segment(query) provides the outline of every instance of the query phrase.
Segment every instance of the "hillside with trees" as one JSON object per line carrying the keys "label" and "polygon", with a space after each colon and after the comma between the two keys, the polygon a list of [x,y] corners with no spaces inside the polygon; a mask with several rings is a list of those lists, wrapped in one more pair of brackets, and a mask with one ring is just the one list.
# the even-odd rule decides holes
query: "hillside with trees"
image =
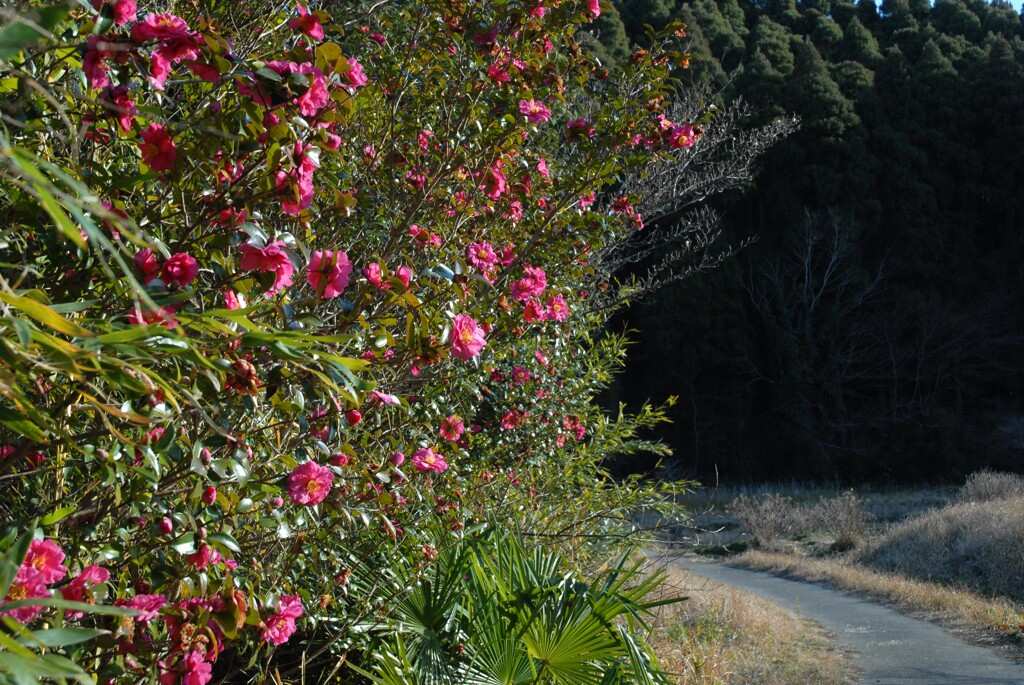
{"label": "hillside with trees", "polygon": [[[864,481],[955,479],[978,467],[1018,468],[1024,464],[1024,411],[1021,406],[1024,272],[1020,263],[1024,250],[1024,23],[1009,2],[896,0],[875,1],[618,0],[593,28],[598,57],[617,65],[632,45],[647,46],[646,27],[676,18],[688,24],[690,64],[677,78],[715,103],[747,101],[753,125],[794,113],[802,128],[766,156],[756,181],[717,203],[723,247],[755,241],[719,268],[681,282],[634,306],[623,323],[640,331],[626,377],[606,399],[634,405],[651,396],[681,395],[663,437],[676,449],[676,467],[707,480],[715,473],[737,479],[764,477]],[[623,469],[644,470],[650,463],[625,460]]]}

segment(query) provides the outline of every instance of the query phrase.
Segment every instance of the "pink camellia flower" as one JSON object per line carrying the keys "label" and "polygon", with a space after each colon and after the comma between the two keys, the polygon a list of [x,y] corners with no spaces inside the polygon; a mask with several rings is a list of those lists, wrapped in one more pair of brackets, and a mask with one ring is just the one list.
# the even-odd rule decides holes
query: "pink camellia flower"
{"label": "pink camellia flower", "polygon": [[198,34],[190,30],[186,22],[181,18],[171,14],[161,14],[149,13],[142,22],[137,22],[132,28],[131,37],[134,42],[140,44],[152,40],[158,43],[151,56],[150,73],[149,81],[157,90],[162,90],[172,65],[181,61],[198,59],[201,44]]}
{"label": "pink camellia flower", "polygon": [[196,278],[199,269],[198,264],[194,258],[186,253],[176,253],[165,262],[161,271],[161,279],[169,285],[174,284],[181,286],[186,285]]}
{"label": "pink camellia flower", "polygon": [[141,611],[142,613],[134,617],[135,621],[140,622],[147,622],[159,616],[159,611],[168,604],[166,598],[163,594],[139,594],[132,598],[128,599],[119,599],[115,601],[115,605],[137,610]]}
{"label": "pink camellia flower", "polygon": [[349,87],[350,92],[366,85],[369,80],[363,71],[362,65],[354,58],[348,58],[349,70],[340,75],[342,79]]}
{"label": "pink camellia flower", "polygon": [[479,187],[489,199],[498,200],[507,189],[507,180],[499,165],[495,164],[487,169],[483,175],[483,182]]}
{"label": "pink camellia flower", "polygon": [[315,40],[322,40],[325,36],[320,20],[315,14],[309,12],[307,8],[302,4],[298,4],[297,9],[299,16],[292,19],[288,22],[288,27],[294,30],[298,30],[305,35]]}
{"label": "pink camellia flower", "polygon": [[168,328],[175,328],[180,324],[175,317],[175,309],[170,306],[163,306],[156,310],[145,309],[145,310],[136,309],[131,312],[128,317],[128,322],[134,325],[147,325],[158,324]]}
{"label": "pink camellia flower", "polygon": [[479,355],[486,342],[483,330],[473,318],[465,314],[457,314],[453,321],[451,340],[451,354],[457,358],[464,360],[469,360]]}
{"label": "pink camellia flower", "polygon": [[528,123],[533,124],[546,122],[550,119],[551,111],[541,102],[533,99],[527,100],[524,99],[519,101],[519,110],[525,116]]}
{"label": "pink camellia flower", "polygon": [[698,137],[698,130],[689,124],[685,124],[673,127],[669,136],[668,141],[671,148],[688,148],[694,145]]}
{"label": "pink camellia flower", "polygon": [[271,243],[261,249],[249,243],[244,243],[239,247],[243,255],[240,264],[241,268],[245,270],[254,270],[275,273],[275,281],[271,289],[267,291],[266,295],[273,295],[285,288],[292,285],[295,269],[283,241],[278,240]]}
{"label": "pink camellia flower", "polygon": [[192,33],[184,19],[168,13],[160,14],[150,13],[142,21],[135,24],[131,30],[131,37],[134,42],[140,44],[152,40],[164,42],[191,36]]}
{"label": "pink camellia flower", "polygon": [[276,186],[281,196],[282,210],[285,214],[296,216],[311,205],[315,192],[313,181],[313,175],[318,167],[317,163],[308,153],[301,141],[296,141],[292,156],[295,166],[292,170],[288,172],[281,170],[277,172],[276,181]]}
{"label": "pink camellia flower", "polygon": [[216,83],[220,80],[221,72],[219,68],[213,64],[192,60],[185,61],[185,63],[191,73],[202,80],[209,83]]}
{"label": "pink camellia flower", "polygon": [[230,310],[239,309],[243,306],[240,300],[240,295],[232,289],[225,289],[223,292],[225,303],[225,307]]}
{"label": "pink camellia flower", "polygon": [[111,87],[107,86],[100,98],[101,103],[117,121],[122,130],[126,132],[130,130],[134,121],[134,116],[137,112],[137,107],[130,97],[130,90],[125,86]]}
{"label": "pink camellia flower", "polygon": [[595,18],[599,17],[601,13],[600,5],[598,0],[588,0],[588,10],[591,15]]}
{"label": "pink camellia flower", "polygon": [[326,420],[320,420],[327,414],[326,410],[321,408],[315,410],[307,420],[309,427],[309,433],[315,440],[326,441],[329,436],[329,427]]}
{"label": "pink camellia flower", "polygon": [[503,417],[500,423],[502,429],[507,430],[511,430],[520,426],[529,415],[529,413],[516,410],[509,410]]}
{"label": "pink camellia flower", "polygon": [[389,458],[389,462],[393,465],[397,467],[402,465],[405,461],[405,457],[404,453],[400,451],[395,451]]}
{"label": "pink camellia flower", "polygon": [[58,544],[49,539],[33,540],[30,544],[28,552],[15,577],[24,581],[36,581],[45,584],[51,584],[61,580],[67,575],[67,569],[62,563],[65,558],[65,554]]}
{"label": "pink camellia flower", "polygon": [[159,172],[173,169],[177,155],[177,151],[173,141],[163,125],[152,122],[147,128],[141,131],[142,142],[137,144],[142,154],[143,162],[154,171]]}
{"label": "pink camellia flower", "polygon": [[545,309],[536,298],[531,298],[526,301],[523,310],[522,315],[524,322],[529,323],[544,320],[546,315]]}
{"label": "pink camellia flower", "polygon": [[133,258],[133,265],[143,284],[147,284],[156,278],[161,269],[158,258],[151,248],[145,248],[138,251]]}
{"label": "pink camellia flower", "polygon": [[296,619],[302,616],[303,610],[301,599],[298,595],[284,596],[280,599],[277,612],[269,617],[264,621],[261,636],[264,641],[276,646],[285,643],[296,630]]}
{"label": "pink camellia flower", "polygon": [[547,284],[545,272],[540,267],[526,266],[524,269],[524,276],[520,279],[514,282],[511,287],[511,294],[514,299],[524,302],[533,297],[542,295]]}
{"label": "pink camellia flower", "polygon": [[547,301],[545,309],[545,319],[557,321],[564,321],[568,318],[569,312],[569,307],[562,294],[557,294]]}
{"label": "pink camellia flower", "polygon": [[436,453],[431,448],[421,448],[416,450],[411,458],[411,462],[418,471],[432,471],[440,473],[446,470],[448,466],[444,456]]}
{"label": "pink camellia flower", "polygon": [[410,267],[404,265],[397,268],[395,275],[402,283],[405,288],[409,288],[413,273]]}
{"label": "pink camellia flower", "polygon": [[93,35],[88,38],[86,44],[86,51],[83,61],[83,70],[89,83],[94,89],[99,90],[111,86],[108,74],[110,67],[106,60],[112,55],[112,44],[100,36]]}
{"label": "pink camellia flower", "polygon": [[522,219],[524,212],[521,201],[513,200],[509,205],[508,211],[503,215],[507,218],[515,225]]}
{"label": "pink camellia flower", "polygon": [[200,545],[199,549],[194,553],[187,557],[187,561],[198,569],[204,569],[208,566],[215,566],[221,564],[226,564],[230,568],[236,568],[237,564],[232,560],[225,560],[217,550],[206,543]]}
{"label": "pink camellia flower", "polygon": [[568,415],[563,420],[563,427],[572,433],[576,440],[582,440],[586,432],[586,428],[579,416],[575,415]]}
{"label": "pink camellia flower", "polygon": [[[369,393],[367,399],[369,404],[374,407],[378,408],[387,405],[400,405],[400,401],[398,397],[392,394],[382,392],[374,390]],[[392,350],[385,351],[385,361],[394,355]],[[371,351],[369,351],[369,357],[376,361],[376,355]]]}
{"label": "pink camellia flower", "polygon": [[99,11],[105,5],[112,5],[112,16],[114,24],[120,26],[137,20],[137,9],[136,0],[93,0],[92,3],[93,8]]}
{"label": "pink camellia flower", "polygon": [[[96,564],[87,567],[59,591],[65,600],[81,602],[92,602],[91,590],[93,586],[108,582],[110,575],[108,570]],[[85,613],[78,611],[67,611],[66,616],[70,618],[81,618]]]}
{"label": "pink camellia flower", "polygon": [[451,415],[442,421],[440,428],[440,433],[444,439],[453,442],[457,442],[464,432],[465,428],[463,421],[458,415]]}
{"label": "pink camellia flower", "polygon": [[217,492],[215,486],[207,486],[204,490],[201,496],[201,501],[207,505],[211,505],[215,503],[217,498]]}
{"label": "pink camellia flower", "polygon": [[[49,597],[51,594],[46,585],[35,577],[26,580],[16,577],[3,599],[4,603],[30,599]],[[27,606],[16,609],[10,610],[0,610],[0,616],[7,615],[22,623],[29,623],[42,613],[43,607],[39,606]]]}
{"label": "pink camellia flower", "polygon": [[511,373],[513,384],[522,384],[531,380],[532,374],[528,369],[520,365],[516,365],[513,369]]}
{"label": "pink camellia flower", "polygon": [[570,142],[576,142],[585,139],[592,139],[595,135],[595,129],[589,122],[584,119],[577,119],[567,122],[566,127],[567,137]]}
{"label": "pink camellia flower", "polygon": [[363,274],[371,284],[378,288],[387,288],[383,281],[383,272],[380,264],[373,262],[363,268],[362,272]]}
{"label": "pink camellia flower", "polygon": [[498,251],[498,261],[504,268],[509,266],[516,260],[515,249],[515,245],[512,243],[508,243]]}
{"label": "pink camellia flower", "polygon": [[434,233],[421,228],[413,223],[409,228],[409,234],[414,240],[419,247],[440,247],[442,242],[439,236]]}
{"label": "pink camellia flower", "polygon": [[550,171],[545,158],[538,158],[537,164],[536,166],[538,174],[543,178],[550,181]]}
{"label": "pink camellia flower", "polygon": [[323,250],[312,252],[307,272],[307,281],[310,286],[315,289],[319,297],[327,299],[339,296],[349,284],[352,267],[346,253],[342,251]]}
{"label": "pink camellia flower", "polygon": [[[307,65],[300,65],[304,67],[309,66],[309,71],[313,77],[308,89],[300,96],[296,98],[296,102],[302,115],[308,117],[314,117],[330,102],[327,79],[320,69]],[[301,69],[299,73],[305,73],[306,69]]]}
{"label": "pink camellia flower", "polygon": [[206,660],[206,656],[202,649],[194,649],[187,652],[179,665],[181,672],[181,685],[206,685],[212,678],[212,664]]}
{"label": "pink camellia flower", "polygon": [[509,82],[511,78],[506,68],[505,62],[500,64],[492,64],[488,66],[487,71],[488,76],[496,83],[500,84]]}
{"label": "pink camellia flower", "polygon": [[484,271],[489,271],[496,265],[498,257],[492,245],[487,242],[472,242],[466,249],[467,260],[475,267]]}
{"label": "pink camellia flower", "polygon": [[334,476],[330,469],[311,461],[306,461],[295,468],[288,477],[288,492],[293,503],[306,506],[315,506],[324,500],[332,487]]}

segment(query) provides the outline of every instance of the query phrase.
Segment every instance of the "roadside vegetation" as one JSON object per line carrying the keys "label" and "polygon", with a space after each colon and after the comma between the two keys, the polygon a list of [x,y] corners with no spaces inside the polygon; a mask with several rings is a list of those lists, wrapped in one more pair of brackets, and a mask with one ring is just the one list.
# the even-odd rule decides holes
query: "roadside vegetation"
{"label": "roadside vegetation", "polygon": [[852,667],[821,627],[753,594],[725,586],[717,585],[669,566],[664,591],[687,596],[688,601],[663,607],[658,613],[649,643],[658,656],[663,669],[672,674],[679,685],[755,684],[760,685],[842,685],[855,682]]}
{"label": "roadside vegetation", "polygon": [[962,488],[853,492],[789,486],[741,492],[716,492],[714,503],[705,502],[705,514],[693,520],[705,528],[694,535],[696,552],[727,555],[728,563],[832,585],[863,594],[915,614],[963,629],[976,642],[1001,643],[1021,653],[1024,632],[1024,479],[1018,475],[985,470],[972,474]]}

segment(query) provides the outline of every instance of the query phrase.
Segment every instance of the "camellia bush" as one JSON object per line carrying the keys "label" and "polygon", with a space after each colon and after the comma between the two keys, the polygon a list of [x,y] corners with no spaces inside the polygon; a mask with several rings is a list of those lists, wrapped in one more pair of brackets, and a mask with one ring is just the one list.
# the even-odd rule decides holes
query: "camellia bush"
{"label": "camellia bush", "polygon": [[600,465],[611,454],[663,448],[640,439],[639,431],[663,418],[659,408],[607,417],[592,401],[621,362],[626,341],[600,330],[624,295],[602,256],[643,236],[642,197],[624,192],[624,178],[700,155],[702,127],[715,127],[704,111],[680,121],[666,115],[684,27],[670,27],[614,75],[582,50],[576,36],[601,12],[597,0],[505,0],[303,4],[250,0],[138,4],[133,0],[25,4],[0,10],[0,486],[0,677],[22,684],[49,657],[47,677],[174,683],[359,676],[394,621],[395,613],[438,558],[497,528],[558,546],[560,568],[596,569],[596,542],[630,530],[630,512],[661,493],[636,481],[612,482]]}

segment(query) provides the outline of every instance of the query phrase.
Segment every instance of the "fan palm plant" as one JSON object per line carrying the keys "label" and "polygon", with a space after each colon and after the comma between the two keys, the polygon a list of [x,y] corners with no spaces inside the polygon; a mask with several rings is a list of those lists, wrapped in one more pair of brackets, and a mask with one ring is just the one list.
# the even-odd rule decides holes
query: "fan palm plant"
{"label": "fan palm plant", "polygon": [[519,685],[542,683],[570,685],[654,684],[669,682],[638,633],[654,608],[680,599],[648,599],[664,577],[659,571],[647,576],[641,573],[642,562],[630,563],[628,554],[590,583],[568,571],[559,555],[538,547],[528,551],[519,536],[508,532],[493,532],[465,542],[443,554],[401,605],[395,619],[383,635],[372,670],[361,673],[380,685],[418,684]]}

